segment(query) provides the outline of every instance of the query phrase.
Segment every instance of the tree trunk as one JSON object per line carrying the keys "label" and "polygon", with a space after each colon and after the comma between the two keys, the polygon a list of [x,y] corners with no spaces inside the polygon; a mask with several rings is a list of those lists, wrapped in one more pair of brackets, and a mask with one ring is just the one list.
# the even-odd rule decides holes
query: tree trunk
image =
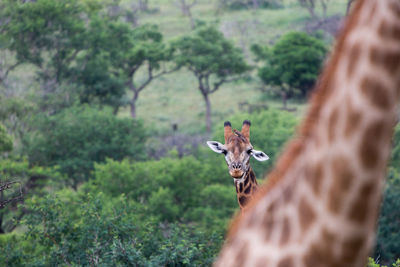
{"label": "tree trunk", "polygon": [[148,11],[148,0],[139,0],[139,8],[140,10],[145,12]]}
{"label": "tree trunk", "polygon": [[190,20],[191,25],[191,29],[194,30],[195,28],[195,22],[193,17],[189,9],[188,12],[188,16]]}
{"label": "tree trunk", "polygon": [[254,9],[258,9],[259,7],[259,5],[258,0],[252,0],[253,6]]}
{"label": "tree trunk", "polygon": [[136,112],[136,102],[138,98],[139,94],[137,91],[132,90],[133,92],[133,96],[130,102],[129,101],[130,105],[130,113],[132,118],[135,119],[137,115]]}
{"label": "tree trunk", "polygon": [[287,110],[287,96],[286,92],[282,92],[281,94],[283,107],[284,110]]}
{"label": "tree trunk", "polygon": [[326,18],[327,18],[327,5],[328,3],[323,0],[321,0],[321,3],[323,11],[323,17]]}
{"label": "tree trunk", "polygon": [[204,99],[206,104],[206,123],[207,133],[210,134],[211,134],[211,129],[212,125],[211,118],[211,105],[209,99],[208,94],[203,94]]}
{"label": "tree trunk", "polygon": [[130,113],[132,118],[135,119],[136,117],[136,100],[131,99],[133,100],[130,101]]}

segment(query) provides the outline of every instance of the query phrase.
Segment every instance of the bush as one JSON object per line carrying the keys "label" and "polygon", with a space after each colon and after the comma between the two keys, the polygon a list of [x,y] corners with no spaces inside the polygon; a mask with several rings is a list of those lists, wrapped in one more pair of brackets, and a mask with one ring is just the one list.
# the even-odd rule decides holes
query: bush
{"label": "bush", "polygon": [[[110,266],[168,266],[197,265],[210,265],[219,249],[222,243],[222,235],[202,232],[190,226],[161,223],[153,217],[148,215],[143,206],[122,196],[115,198],[110,198],[103,194],[85,194],[68,190],[64,190],[45,198],[34,198],[28,205],[33,211],[26,223],[30,230],[22,238],[13,240],[12,248],[7,255],[1,254],[0,260],[8,259],[2,262],[15,263],[19,265],[52,266],[66,265],[81,266],[93,265]],[[28,249],[23,243],[24,239],[29,240],[33,246]]]}
{"label": "bush", "polygon": [[57,165],[62,173],[66,174],[73,182],[75,186],[80,182],[87,180],[93,167],[95,162],[103,162],[107,158],[118,160],[128,157],[137,160],[145,159],[144,143],[146,139],[146,134],[141,122],[126,118],[118,118],[113,115],[109,109],[98,110],[87,106],[82,106],[66,109],[56,115],[44,118],[37,118],[37,134],[33,136],[29,142],[28,153],[30,163],[34,165],[51,166]]}
{"label": "bush", "polygon": [[[92,182],[84,187],[85,192],[95,192],[100,191],[112,197],[114,197],[124,194],[129,198],[149,206],[152,214],[159,216],[161,220],[171,221],[179,216],[191,221],[190,213],[194,208],[205,206],[201,193],[204,188],[211,184],[223,184],[231,186],[231,195],[235,192],[227,173],[222,165],[217,165],[201,161],[191,156],[178,159],[164,158],[157,161],[138,162],[132,163],[127,160],[119,162],[112,160],[107,160],[105,164],[95,164],[94,178]],[[223,209],[226,201],[215,204],[214,209]]]}

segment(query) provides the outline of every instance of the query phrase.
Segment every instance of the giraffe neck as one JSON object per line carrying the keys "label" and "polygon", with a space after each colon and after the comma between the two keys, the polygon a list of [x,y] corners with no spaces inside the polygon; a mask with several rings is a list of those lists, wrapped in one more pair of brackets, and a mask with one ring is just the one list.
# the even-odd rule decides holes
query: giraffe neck
{"label": "giraffe neck", "polygon": [[239,179],[234,179],[234,183],[236,188],[237,195],[237,199],[241,210],[243,210],[247,204],[252,198],[253,194],[257,191],[258,185],[256,179],[255,174],[250,165],[246,173]]}
{"label": "giraffe neck", "polygon": [[309,112],[300,128],[297,138],[289,144],[270,176],[267,186],[258,190],[255,200],[251,202],[245,215],[235,220],[229,239],[222,251],[216,266],[230,266],[234,263],[243,266],[364,266],[373,245],[376,225],[384,182],[385,168],[391,150],[391,137],[398,113],[400,94],[400,2],[396,0],[359,0],[337,44],[326,69],[312,99]]}

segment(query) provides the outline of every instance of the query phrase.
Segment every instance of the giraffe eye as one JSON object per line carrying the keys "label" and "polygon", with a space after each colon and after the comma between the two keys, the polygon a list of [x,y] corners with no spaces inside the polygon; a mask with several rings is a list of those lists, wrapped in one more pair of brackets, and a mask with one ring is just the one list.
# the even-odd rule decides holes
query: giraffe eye
{"label": "giraffe eye", "polygon": [[250,153],[251,155],[252,149],[248,149],[247,152],[250,156]]}
{"label": "giraffe eye", "polygon": [[226,157],[227,153],[227,150],[223,150],[222,152]]}

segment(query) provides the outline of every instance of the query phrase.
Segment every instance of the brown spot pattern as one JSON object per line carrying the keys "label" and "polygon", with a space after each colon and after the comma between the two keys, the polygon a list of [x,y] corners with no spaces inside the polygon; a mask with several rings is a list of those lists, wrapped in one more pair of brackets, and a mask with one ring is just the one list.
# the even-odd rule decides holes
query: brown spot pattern
{"label": "brown spot pattern", "polygon": [[341,266],[336,264],[335,263],[334,258],[332,254],[332,250],[329,244],[321,243],[315,243],[310,246],[308,253],[304,254],[303,260],[305,264],[305,266]]}
{"label": "brown spot pattern", "polygon": [[369,54],[369,58],[372,64],[383,67],[386,71],[392,75],[396,74],[399,68],[400,64],[400,53],[397,51],[386,51],[381,49],[377,47],[373,47],[372,49],[371,47]]}
{"label": "brown spot pattern", "polygon": [[271,237],[274,225],[274,218],[275,204],[273,203],[272,202],[268,208],[267,206],[267,210],[264,215],[263,219],[262,224],[264,227],[265,231],[265,235],[264,237],[267,242]]}
{"label": "brown spot pattern", "polygon": [[359,150],[361,162],[363,166],[368,169],[374,168],[378,165],[380,157],[379,148],[381,139],[384,137],[384,133],[386,125],[383,121],[377,121],[370,124],[367,128],[362,139]]}
{"label": "brown spot pattern", "polygon": [[310,183],[314,193],[318,196],[320,193],[321,183],[323,178],[324,172],[323,165],[320,161],[314,164],[306,166],[306,178]]}
{"label": "brown spot pattern", "polygon": [[307,230],[311,225],[314,221],[316,216],[315,212],[306,199],[303,197],[300,202],[298,211],[300,224],[301,228],[303,232]]}
{"label": "brown spot pattern", "polygon": [[368,182],[370,183],[366,183],[362,186],[358,195],[354,202],[352,203],[349,216],[350,220],[360,223],[364,222],[366,219],[369,211],[370,205],[370,197],[374,192],[376,184],[372,182]]}
{"label": "brown spot pattern", "polygon": [[356,44],[352,46],[349,51],[349,56],[347,70],[347,78],[351,78],[353,75],[353,70],[354,70],[357,63],[358,63],[361,52],[360,48],[360,44]]}
{"label": "brown spot pattern", "polygon": [[290,185],[285,188],[284,187],[283,193],[282,195],[285,202],[288,203],[292,200],[293,196],[293,186]]}
{"label": "brown spot pattern", "polygon": [[390,25],[390,23],[385,20],[383,20],[378,29],[378,33],[380,36],[381,37],[385,39],[392,39],[399,40],[400,38],[400,28],[395,25]]}
{"label": "brown spot pattern", "polygon": [[355,237],[353,236],[344,241],[342,246],[341,261],[344,264],[352,264],[357,259],[358,255],[364,244],[366,240],[367,239],[363,236],[357,236]]}
{"label": "brown spot pattern", "polygon": [[251,171],[250,174],[251,181],[254,182],[256,181],[254,172]]}
{"label": "brown spot pattern", "polygon": [[280,261],[277,266],[278,267],[290,267],[294,266],[294,261],[292,257],[290,256],[288,256],[286,257],[281,260]]}
{"label": "brown spot pattern", "polygon": [[334,176],[332,180],[332,184],[329,191],[328,206],[329,210],[337,214],[340,211],[345,194],[348,192],[354,178],[354,174],[349,164],[347,159],[342,157],[337,157],[333,159],[331,167],[332,168],[332,172]]}
{"label": "brown spot pattern", "polygon": [[241,206],[245,206],[247,204],[248,198],[244,196],[240,196],[239,198],[239,202]]}
{"label": "brown spot pattern", "polygon": [[336,130],[339,114],[339,112],[337,108],[335,108],[331,113],[328,120],[328,139],[331,144],[335,137],[335,128]]}
{"label": "brown spot pattern", "polygon": [[361,85],[361,91],[363,94],[369,101],[371,103],[377,108],[383,110],[388,110],[390,107],[391,101],[389,93],[389,90],[382,84],[378,81],[372,78],[367,76],[362,80]]}
{"label": "brown spot pattern", "polygon": [[349,137],[353,134],[354,134],[358,127],[359,127],[361,120],[361,112],[357,111],[353,108],[351,103],[349,99],[347,99],[347,117],[346,124],[344,132],[345,137]]}
{"label": "brown spot pattern", "polygon": [[284,217],[282,227],[282,229],[280,241],[280,246],[284,246],[289,241],[290,237],[290,228],[289,221],[287,217]]}
{"label": "brown spot pattern", "polygon": [[244,192],[245,194],[249,194],[251,189],[251,188],[250,184],[245,190]]}
{"label": "brown spot pattern", "polygon": [[244,266],[244,262],[246,261],[246,258],[248,254],[248,243],[245,241],[241,246],[238,250],[237,248],[238,254],[237,252],[235,260],[235,264],[234,266],[240,267]]}
{"label": "brown spot pattern", "polygon": [[390,10],[398,17],[400,17],[400,6],[398,2],[394,3],[396,2],[389,2]]}

